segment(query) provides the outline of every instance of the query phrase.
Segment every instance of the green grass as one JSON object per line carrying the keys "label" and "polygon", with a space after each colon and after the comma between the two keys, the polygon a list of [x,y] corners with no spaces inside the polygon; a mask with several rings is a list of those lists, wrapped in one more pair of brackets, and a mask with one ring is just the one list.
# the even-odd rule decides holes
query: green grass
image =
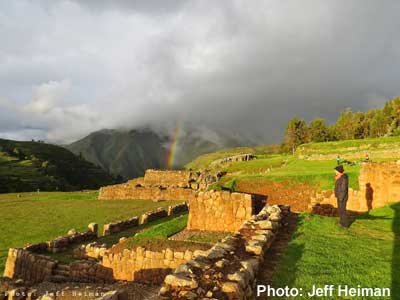
{"label": "green grass", "polygon": [[0,210],[1,214],[0,225],[0,273],[2,273],[7,255],[8,248],[13,247],[19,247],[23,246],[27,243],[34,243],[53,239],[58,236],[66,234],[69,229],[74,228],[79,231],[83,231],[87,230],[87,225],[91,222],[97,222],[101,231],[103,224],[140,215],[145,212],[152,210],[158,207],[165,207],[178,203],[174,201],[164,201],[156,203],[149,200],[107,200],[103,201],[97,200],[97,192],[75,192],[71,193],[61,192],[42,192],[40,193],[22,193],[20,198],[15,194],[0,194]]}
{"label": "green grass", "polygon": [[363,151],[368,152],[372,152],[389,151],[399,147],[400,145],[400,137],[383,137],[381,138],[360,139],[354,140],[349,140],[329,142],[317,143],[310,143],[302,145],[297,149],[296,154],[299,155],[305,155],[320,154],[324,155],[331,154],[343,154]]}
{"label": "green grass", "polygon": [[[272,155],[268,156],[263,156],[253,161],[247,162],[232,163],[225,169],[228,173],[218,184],[210,187],[216,189],[222,187],[234,190],[237,182],[243,179],[248,180],[257,180],[264,179],[272,181],[298,183],[307,183],[317,187],[321,190],[333,189],[334,183],[334,168],[337,164],[335,160],[303,160],[296,157],[285,155]],[[358,189],[358,179],[360,168],[360,164],[353,166],[345,166],[346,173],[349,175],[349,186],[354,189]]]}
{"label": "green grass", "polygon": [[[369,287],[382,287],[392,288],[392,299],[400,299],[400,203],[396,203],[372,211],[356,218],[350,229],[346,230],[337,226],[337,218],[332,218],[302,214],[299,221],[298,227],[282,257],[273,281],[275,286],[280,287],[285,286],[302,288],[306,291],[311,289],[313,284],[322,287],[326,284],[341,285]],[[306,295],[300,299],[312,299]],[[379,299],[371,297],[366,299]],[[332,299],[339,299],[337,296]]]}
{"label": "green grass", "polygon": [[152,238],[161,239],[166,239],[171,236],[185,229],[187,224],[188,219],[188,215],[186,214],[181,216],[161,223],[144,230],[140,232],[132,238],[129,242],[131,246],[135,245],[142,240],[147,239],[154,239]]}
{"label": "green grass", "polygon": [[183,215],[163,222],[145,229],[139,232],[133,237],[128,241],[128,248],[135,248],[139,246],[144,247],[148,250],[159,251],[163,250],[167,248],[171,248],[177,251],[184,251],[189,249],[194,250],[198,249],[202,250],[206,250],[211,246],[207,245],[200,245],[191,241],[183,241],[169,240],[168,238],[181,231],[186,228],[188,219],[188,214]]}
{"label": "green grass", "polygon": [[[238,181],[243,180],[260,180],[264,179],[272,181],[295,183],[305,183],[313,186],[320,190],[325,190],[332,189],[334,185],[333,174],[333,168],[337,165],[336,160],[336,155],[341,154],[342,158],[346,159],[346,154],[352,154],[357,153],[356,158],[348,159],[353,162],[357,162],[355,166],[345,165],[345,169],[350,179],[349,186],[354,189],[358,189],[358,179],[360,168],[360,160],[365,159],[365,153],[373,154],[373,161],[378,161],[395,160],[398,155],[400,159],[400,137],[386,137],[381,138],[358,140],[353,140],[319,143],[312,143],[301,145],[296,152],[296,156],[285,154],[278,154],[266,146],[262,146],[254,148],[237,148],[227,149],[203,155],[191,162],[186,167],[194,169],[203,169],[210,168],[227,172],[220,182],[210,187],[210,189],[219,189],[223,188],[235,190]],[[238,162],[216,165],[210,164],[215,160],[241,153],[253,153],[257,159],[246,162]],[[325,156],[325,160],[312,160],[302,158],[315,154]]]}

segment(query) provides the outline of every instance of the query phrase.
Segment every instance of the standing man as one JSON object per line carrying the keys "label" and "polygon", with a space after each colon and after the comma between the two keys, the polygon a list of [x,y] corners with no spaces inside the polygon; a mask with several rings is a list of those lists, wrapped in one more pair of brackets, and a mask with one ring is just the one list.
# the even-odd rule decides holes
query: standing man
{"label": "standing man", "polygon": [[347,216],[346,209],[347,202],[348,198],[348,175],[344,173],[344,169],[342,165],[340,165],[335,167],[335,174],[336,172],[335,181],[335,195],[337,199],[339,218],[340,216],[340,225],[343,227],[348,228],[350,224]]}
{"label": "standing man", "polygon": [[338,154],[336,159],[337,163],[337,165],[340,165],[341,159],[340,155]]}

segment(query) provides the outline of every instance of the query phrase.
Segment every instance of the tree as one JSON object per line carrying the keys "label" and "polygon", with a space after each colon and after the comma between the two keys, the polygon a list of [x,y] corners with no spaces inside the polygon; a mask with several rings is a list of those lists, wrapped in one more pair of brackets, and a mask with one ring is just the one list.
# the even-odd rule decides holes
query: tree
{"label": "tree", "polygon": [[361,112],[357,112],[353,114],[352,124],[353,130],[353,135],[355,139],[362,139],[368,137],[368,130],[366,130],[366,127],[368,127],[368,122],[366,125],[365,120],[366,118],[365,113]]}
{"label": "tree", "polygon": [[334,133],[338,140],[344,140],[353,139],[354,137],[354,133],[353,114],[352,109],[348,108],[341,112],[339,117],[337,121],[333,127]]}
{"label": "tree", "polygon": [[324,142],[329,140],[329,134],[327,126],[325,121],[321,118],[316,118],[310,122],[307,132],[308,132],[308,137],[309,141],[314,142]]}
{"label": "tree", "polygon": [[292,118],[289,122],[286,130],[285,139],[284,143],[286,147],[290,149],[292,152],[294,154],[297,147],[302,144],[306,142],[307,132],[307,127],[306,122],[302,119]]}
{"label": "tree", "polygon": [[387,120],[384,115],[383,110],[376,110],[376,111],[370,123],[370,133],[371,137],[380,137],[384,136],[387,132],[389,124],[387,124]]}

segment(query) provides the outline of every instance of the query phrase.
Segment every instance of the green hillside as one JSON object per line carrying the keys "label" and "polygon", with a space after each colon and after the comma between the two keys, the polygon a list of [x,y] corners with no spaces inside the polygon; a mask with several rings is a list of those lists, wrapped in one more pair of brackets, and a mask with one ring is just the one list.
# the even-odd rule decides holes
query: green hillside
{"label": "green hillside", "polygon": [[62,147],[40,142],[24,142],[0,139],[0,193],[13,192],[35,191],[39,189],[44,191],[96,189],[104,185],[111,184],[115,181],[114,178],[98,167]]}
{"label": "green hillside", "polygon": [[[218,185],[212,188],[226,188],[235,190],[241,181],[262,182],[266,181],[304,183],[314,186],[318,190],[332,189],[334,183],[332,179],[333,173],[333,168],[337,165],[336,158],[339,153],[343,162],[346,160],[352,163],[344,166],[350,178],[350,187],[358,190],[358,176],[361,163],[364,159],[367,152],[371,160],[376,161],[400,159],[400,137],[394,137],[380,138],[359,140],[351,140],[305,144],[298,147],[295,155],[276,153],[266,146],[262,146],[255,148],[237,148],[227,149],[203,155],[185,166],[194,170],[209,169],[216,169],[227,172]],[[230,156],[245,153],[253,153],[257,159],[246,162],[238,162],[216,165],[211,163],[215,160]]]}

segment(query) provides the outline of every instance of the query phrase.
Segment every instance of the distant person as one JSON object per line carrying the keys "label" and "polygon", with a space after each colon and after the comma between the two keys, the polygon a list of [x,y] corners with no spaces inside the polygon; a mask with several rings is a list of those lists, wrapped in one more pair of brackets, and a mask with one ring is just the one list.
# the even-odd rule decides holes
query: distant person
{"label": "distant person", "polygon": [[337,155],[336,162],[337,160],[337,165],[340,165],[341,159],[340,155]]}
{"label": "distant person", "polygon": [[346,211],[346,207],[348,198],[348,175],[344,173],[344,169],[342,165],[340,165],[335,167],[335,194],[337,201],[338,211],[340,219],[340,225],[343,227],[348,228],[349,226],[349,222]]}
{"label": "distant person", "polygon": [[369,155],[370,154],[366,153],[365,160],[365,162],[369,162],[370,160]]}

